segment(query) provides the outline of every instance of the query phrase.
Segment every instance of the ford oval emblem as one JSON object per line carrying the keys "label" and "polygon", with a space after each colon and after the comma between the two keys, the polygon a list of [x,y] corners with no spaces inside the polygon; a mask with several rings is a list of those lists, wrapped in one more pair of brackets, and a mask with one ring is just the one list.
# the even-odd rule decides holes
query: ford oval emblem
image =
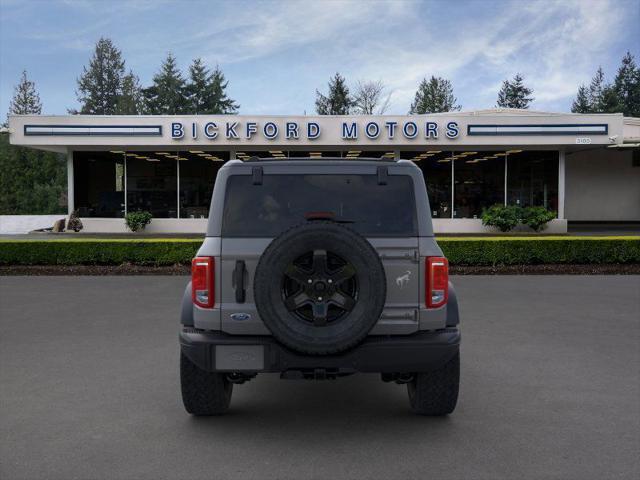
{"label": "ford oval emblem", "polygon": [[230,315],[231,319],[237,321],[245,321],[250,319],[251,315],[247,313],[243,313],[239,312],[238,313],[234,313]]}

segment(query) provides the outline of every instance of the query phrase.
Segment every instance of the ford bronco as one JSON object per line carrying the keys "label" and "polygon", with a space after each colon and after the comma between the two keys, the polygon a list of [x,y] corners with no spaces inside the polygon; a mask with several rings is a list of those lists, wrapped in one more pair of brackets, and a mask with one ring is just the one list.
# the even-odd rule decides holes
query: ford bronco
{"label": "ford bronco", "polygon": [[241,384],[261,373],[279,373],[283,379],[331,379],[359,372],[379,373],[384,381],[407,385],[411,410],[422,415],[445,415],[453,412],[458,398],[460,333],[457,299],[448,277],[448,264],[434,238],[426,186],[420,169],[410,161],[382,159],[251,159],[247,161],[231,160],[221,168],[216,179],[205,240],[192,263],[192,278],[185,290],[181,309],[180,368],[182,399],[187,412],[194,415],[217,415],[228,409],[234,384]]}

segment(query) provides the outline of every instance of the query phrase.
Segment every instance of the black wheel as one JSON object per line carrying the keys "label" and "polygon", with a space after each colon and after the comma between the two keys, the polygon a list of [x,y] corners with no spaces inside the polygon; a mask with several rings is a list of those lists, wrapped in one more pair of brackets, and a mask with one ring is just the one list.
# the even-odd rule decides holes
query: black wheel
{"label": "black wheel", "polygon": [[291,349],[308,354],[333,354],[349,349],[363,340],[380,317],[386,298],[386,280],[383,266],[376,251],[365,238],[344,225],[327,222],[314,222],[291,228],[272,241],[263,254],[257,267],[254,282],[254,298],[260,316],[275,338]]}
{"label": "black wheel", "polygon": [[407,384],[409,399],[412,410],[418,414],[430,416],[438,416],[450,414],[454,411],[457,402],[459,387],[460,360],[459,353],[457,353],[449,362],[439,369],[431,372],[416,373],[412,381]]}
{"label": "black wheel", "polygon": [[198,416],[219,415],[225,413],[229,406],[233,388],[233,384],[228,380],[225,374],[203,371],[194,364],[181,352],[180,361],[180,367],[181,387],[183,403],[186,410],[190,414]]}

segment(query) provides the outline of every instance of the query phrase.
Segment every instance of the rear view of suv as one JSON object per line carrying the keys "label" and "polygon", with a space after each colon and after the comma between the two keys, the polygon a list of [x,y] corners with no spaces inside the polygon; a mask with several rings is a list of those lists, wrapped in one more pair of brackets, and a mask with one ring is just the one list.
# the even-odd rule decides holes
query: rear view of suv
{"label": "rear view of suv", "polygon": [[448,279],[448,264],[434,238],[426,188],[421,171],[410,161],[322,159],[260,160],[230,161],[219,172],[215,184],[206,237],[192,265],[192,279],[183,294],[180,367],[182,395],[186,410],[193,415],[220,415],[228,409],[234,384],[243,383],[261,373],[279,373],[283,379],[328,379],[360,372],[379,373],[384,381],[407,384],[411,410],[422,415],[444,415],[453,412],[458,398],[460,333],[456,295]]}

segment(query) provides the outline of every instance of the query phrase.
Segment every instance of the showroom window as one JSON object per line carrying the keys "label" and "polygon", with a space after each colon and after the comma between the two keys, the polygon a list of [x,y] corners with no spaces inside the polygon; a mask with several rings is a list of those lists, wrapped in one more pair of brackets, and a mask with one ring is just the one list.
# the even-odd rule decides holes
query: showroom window
{"label": "showroom window", "polygon": [[127,152],[126,174],[127,180],[127,211],[148,211],[156,218],[177,218],[177,163],[176,159],[150,152]]}
{"label": "showroom window", "polygon": [[449,151],[431,150],[425,150],[421,151],[405,151],[401,152],[401,158],[414,161],[423,173],[429,197],[432,218],[451,218],[452,214],[452,197],[451,193],[452,187],[452,158],[453,153]]}
{"label": "showroom window", "polygon": [[122,218],[125,212],[124,183],[124,157],[122,153],[100,152],[75,152],[73,157],[74,167],[74,204],[81,217],[93,217]]}
{"label": "showroom window", "polygon": [[524,206],[543,206],[550,210],[557,212],[558,204],[558,172],[559,156],[557,151],[533,151],[511,150],[508,154],[507,177],[507,200],[508,204]]}
{"label": "showroom window", "polygon": [[178,152],[178,158],[179,195],[180,203],[179,214],[180,218],[207,218],[211,201],[215,179],[219,170],[228,158],[228,153],[221,152],[188,151],[190,152]]}
{"label": "showroom window", "polygon": [[229,152],[194,151],[163,151],[159,152],[141,151],[74,152],[74,170],[75,204],[82,217],[124,217],[127,211],[148,211],[156,218],[207,218],[216,176],[220,168],[229,157]]}
{"label": "showroom window", "polygon": [[493,205],[504,203],[505,165],[505,152],[475,151],[454,152],[453,160],[454,164],[454,218],[480,218],[483,209]]}

